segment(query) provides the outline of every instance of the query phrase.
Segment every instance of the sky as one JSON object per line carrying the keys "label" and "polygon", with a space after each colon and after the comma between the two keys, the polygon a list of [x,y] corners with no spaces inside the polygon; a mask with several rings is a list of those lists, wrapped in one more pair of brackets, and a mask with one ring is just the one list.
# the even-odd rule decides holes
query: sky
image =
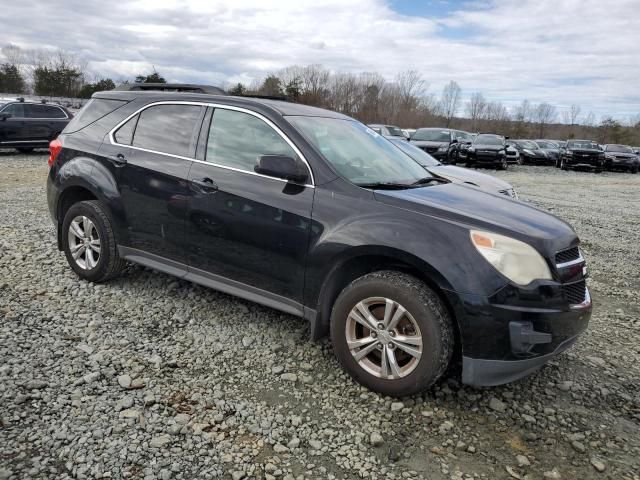
{"label": "sky", "polygon": [[239,81],[247,83],[290,65],[321,64],[336,72],[378,72],[391,81],[400,71],[417,70],[430,86],[428,92],[439,96],[444,85],[452,79],[460,84],[465,99],[478,90],[488,99],[513,107],[523,100],[554,103],[561,115],[572,104],[580,105],[583,118],[592,110],[598,119],[609,115],[624,121],[640,113],[640,0],[475,0],[467,1],[421,0],[121,0],[109,3],[102,0],[0,0],[4,20],[0,36],[0,47],[11,43],[26,49],[38,48],[61,49],[80,55],[92,73],[123,80],[154,68],[170,81],[223,85]]}

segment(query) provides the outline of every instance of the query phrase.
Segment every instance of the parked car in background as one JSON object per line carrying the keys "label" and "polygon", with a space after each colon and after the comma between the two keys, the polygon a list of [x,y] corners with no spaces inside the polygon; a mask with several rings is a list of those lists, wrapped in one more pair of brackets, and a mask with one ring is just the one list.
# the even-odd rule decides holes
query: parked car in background
{"label": "parked car in background", "polygon": [[519,151],[514,142],[510,140],[506,140],[506,147],[507,162],[511,164],[518,164],[518,165],[522,164],[522,159],[520,155]]}
{"label": "parked car in background", "polygon": [[455,159],[455,163],[466,163],[467,155],[467,151],[469,147],[473,142],[474,137],[475,139],[475,134],[464,131],[457,130],[455,133],[458,143],[456,146]]}
{"label": "parked car in background", "polygon": [[537,143],[531,140],[517,139],[519,140],[513,140],[513,143],[518,150],[523,164],[540,165],[552,164],[554,163],[543,150],[539,147]]}
{"label": "parked car in background", "polygon": [[409,129],[402,129],[402,130],[404,134],[407,139],[410,139],[413,134],[415,133],[416,129],[411,128]]}
{"label": "parked car in background", "polygon": [[489,166],[504,170],[508,169],[508,164],[506,152],[507,147],[504,136],[492,134],[478,134],[474,139],[472,145],[468,148],[466,166],[468,167]]}
{"label": "parked car in background", "polygon": [[369,124],[368,126],[375,131],[386,138],[400,138],[406,141],[408,138],[401,128],[392,125],[374,124]]}
{"label": "parked car in background", "polygon": [[[420,128],[411,136],[410,140],[416,147],[420,148],[440,161],[447,164],[451,163],[455,164],[459,158],[459,150],[463,143],[459,141],[459,137],[465,137],[470,134],[456,130],[444,128]],[[464,143],[465,147],[468,144]]]}
{"label": "parked car in background", "polygon": [[56,138],[69,122],[73,116],[67,109],[59,105],[20,101],[8,101],[0,106],[0,147],[16,148],[20,152],[27,153],[38,147],[47,147],[52,139]]}
{"label": "parked car in background", "polygon": [[540,139],[534,141],[538,146],[547,156],[550,164],[559,165],[559,156],[560,148],[558,144],[554,142],[549,140]]}
{"label": "parked car in background", "polygon": [[476,187],[489,192],[507,196],[518,199],[517,193],[513,186],[506,182],[493,176],[453,165],[447,165],[443,164],[421,149],[408,142],[396,139],[390,139],[390,141],[417,162],[430,173],[439,177],[447,179],[455,183],[459,183]]}
{"label": "parked car in background", "polygon": [[573,169],[588,169],[598,173],[603,171],[605,164],[605,154],[596,142],[589,140],[584,140],[572,139],[567,141],[566,146],[560,149],[560,168],[564,170]]}
{"label": "parked car in background", "polygon": [[[462,383],[480,386],[499,385],[528,375],[571,346],[587,328],[592,308],[578,236],[565,221],[523,202],[445,180],[428,172],[384,137],[345,115],[304,105],[264,99],[195,93],[114,90],[96,93],[86,108],[50,146],[47,203],[56,229],[57,243],[78,278],[97,283],[118,276],[127,260],[309,320],[313,339],[329,335],[339,363],[357,382],[379,393],[396,396],[413,395],[430,387],[444,374],[453,358],[462,359]],[[236,325],[240,336],[246,325]]]}
{"label": "parked car in background", "polygon": [[625,170],[635,174],[639,170],[640,159],[630,146],[616,144],[604,144],[605,164],[605,168],[608,170]]}

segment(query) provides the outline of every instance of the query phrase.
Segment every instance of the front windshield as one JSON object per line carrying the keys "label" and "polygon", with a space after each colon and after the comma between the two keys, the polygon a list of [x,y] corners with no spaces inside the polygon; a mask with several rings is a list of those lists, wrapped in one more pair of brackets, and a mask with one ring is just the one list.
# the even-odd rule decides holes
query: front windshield
{"label": "front windshield", "polygon": [[393,126],[387,126],[387,130],[388,130],[390,135],[393,136],[404,137],[402,130],[400,128]]}
{"label": "front windshield", "polygon": [[558,147],[557,145],[551,142],[543,141],[536,141],[537,144],[540,148],[545,149],[557,149]]}
{"label": "front windshield", "polygon": [[607,145],[606,147],[606,151],[610,152],[627,153],[634,153],[632,149],[623,145]]}
{"label": "front windshield", "polygon": [[568,141],[567,144],[567,148],[570,149],[582,149],[595,150],[599,150],[598,144],[594,142],[588,141],[575,140],[573,141]]}
{"label": "front windshield", "polygon": [[500,146],[504,144],[503,138],[498,136],[490,135],[478,135],[475,140],[475,144],[483,145]]}
{"label": "front windshield", "polygon": [[393,144],[421,165],[425,167],[432,167],[440,165],[440,163],[430,155],[426,152],[419,148],[413,145],[408,142],[400,140],[390,140]]}
{"label": "front windshield", "polygon": [[411,184],[429,175],[423,168],[389,141],[366,126],[357,121],[332,118],[300,116],[286,116],[287,120],[302,133],[309,142],[314,145],[323,156],[338,172],[345,179],[355,184],[394,183]]}
{"label": "front windshield", "polygon": [[450,142],[450,132],[445,130],[433,129],[419,129],[412,135],[411,140],[427,141],[436,142]]}

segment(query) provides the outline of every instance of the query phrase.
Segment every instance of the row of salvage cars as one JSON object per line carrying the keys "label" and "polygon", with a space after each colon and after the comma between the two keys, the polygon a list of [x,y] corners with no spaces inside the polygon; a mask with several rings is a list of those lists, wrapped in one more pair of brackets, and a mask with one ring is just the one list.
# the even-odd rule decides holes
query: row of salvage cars
{"label": "row of salvage cars", "polygon": [[553,165],[564,170],[573,169],[577,170],[581,169],[599,172],[606,170],[620,170],[637,173],[640,168],[640,148],[614,144],[600,145],[595,141],[574,139],[563,141],[541,139],[537,140],[518,139],[514,140],[499,135],[486,133],[473,134],[459,130],[444,128],[423,128],[407,131],[390,125],[372,124],[370,128],[391,140],[407,142],[433,157],[432,161],[436,161],[443,164],[464,164],[468,167],[488,166],[506,170],[510,164]]}

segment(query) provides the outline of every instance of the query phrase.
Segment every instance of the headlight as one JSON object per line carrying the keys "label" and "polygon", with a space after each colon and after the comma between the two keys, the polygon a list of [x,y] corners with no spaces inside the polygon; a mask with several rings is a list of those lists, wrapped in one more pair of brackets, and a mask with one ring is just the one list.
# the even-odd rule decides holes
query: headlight
{"label": "headlight", "polygon": [[573,155],[573,151],[571,150],[567,150],[566,149],[565,154],[569,156]]}
{"label": "headlight", "polygon": [[535,155],[531,150],[527,149],[523,149],[523,152],[529,155]]}
{"label": "headlight", "polygon": [[442,146],[438,148],[438,151],[443,152],[448,150],[448,147],[446,146]]}
{"label": "headlight", "polygon": [[494,233],[471,230],[470,235],[471,241],[478,251],[492,266],[509,279],[519,285],[526,285],[535,279],[551,280],[552,276],[545,260],[532,246],[515,239]]}
{"label": "headlight", "polygon": [[475,152],[475,148],[474,147],[470,147],[466,150],[471,153]]}
{"label": "headlight", "polygon": [[609,159],[615,160],[616,157],[614,156],[616,155],[606,154],[605,153],[605,157]]}

